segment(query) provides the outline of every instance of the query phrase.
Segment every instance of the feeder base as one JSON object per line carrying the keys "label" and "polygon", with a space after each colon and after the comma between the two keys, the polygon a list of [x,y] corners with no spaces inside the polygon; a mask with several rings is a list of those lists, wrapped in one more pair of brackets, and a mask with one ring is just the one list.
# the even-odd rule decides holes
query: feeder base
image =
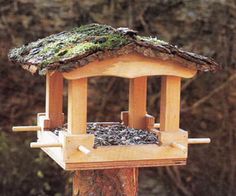
{"label": "feeder base", "polygon": [[[47,143],[61,143],[63,147],[52,147],[40,148],[45,152],[65,170],[79,170],[102,169],[120,168],[141,167],[155,167],[159,166],[182,165],[186,165],[187,152],[181,151],[180,149],[171,147],[170,145],[162,145],[160,146],[156,144],[135,145],[117,146],[104,146],[93,148],[94,135],[87,134],[81,135],[71,135],[65,132],[60,132],[58,136],[53,133],[49,131],[38,131],[38,141],[43,141]],[[78,145],[82,145],[91,151],[89,154],[85,154],[78,150]]]}

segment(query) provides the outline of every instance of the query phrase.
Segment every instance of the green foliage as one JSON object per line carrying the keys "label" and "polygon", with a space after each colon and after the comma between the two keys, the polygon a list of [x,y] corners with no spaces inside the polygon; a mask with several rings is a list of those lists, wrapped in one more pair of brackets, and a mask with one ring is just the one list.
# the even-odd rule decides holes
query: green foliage
{"label": "green foliage", "polygon": [[[36,196],[40,195],[42,196],[55,195],[59,196],[66,195],[70,195],[70,189],[66,188],[69,184],[68,172],[67,174],[60,168],[50,159],[41,151],[37,150],[33,150],[29,148],[30,138],[32,138],[32,133],[26,137],[21,137],[22,141],[15,139],[13,135],[9,136],[3,132],[0,132],[0,155],[1,159],[0,164],[0,174],[1,178],[0,189],[1,195],[6,196],[14,196],[23,195]],[[67,186],[65,182],[68,182]]]}

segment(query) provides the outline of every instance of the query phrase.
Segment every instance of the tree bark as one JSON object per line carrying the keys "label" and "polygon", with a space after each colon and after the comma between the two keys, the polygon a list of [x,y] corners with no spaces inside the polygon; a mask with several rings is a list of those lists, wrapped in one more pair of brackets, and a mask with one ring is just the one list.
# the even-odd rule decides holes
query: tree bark
{"label": "tree bark", "polygon": [[129,196],[135,196],[137,195],[138,185],[138,169],[134,168],[130,168],[126,169],[117,169],[97,170],[75,171],[73,178],[73,196]]}

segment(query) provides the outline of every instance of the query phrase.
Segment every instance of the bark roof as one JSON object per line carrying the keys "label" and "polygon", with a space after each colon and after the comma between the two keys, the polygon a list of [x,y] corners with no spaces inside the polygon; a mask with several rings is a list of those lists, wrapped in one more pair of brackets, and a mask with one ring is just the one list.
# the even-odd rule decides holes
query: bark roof
{"label": "bark roof", "polygon": [[34,74],[37,70],[41,74],[45,74],[47,71],[54,70],[62,72],[67,72],[79,67],[83,66],[95,60],[132,53],[136,53],[153,58],[158,58],[164,60],[172,60],[181,62],[181,65],[191,68],[195,68],[200,71],[217,71],[220,67],[213,59],[182,50],[174,46],[155,37],[146,37],[138,35],[136,31],[126,28],[118,28],[116,29],[108,25],[94,24],[90,24],[74,28],[70,31],[66,31],[56,34],[51,35],[47,37],[25,45],[21,47],[12,49],[9,53],[9,58],[13,63],[20,64],[23,68],[28,70]]}

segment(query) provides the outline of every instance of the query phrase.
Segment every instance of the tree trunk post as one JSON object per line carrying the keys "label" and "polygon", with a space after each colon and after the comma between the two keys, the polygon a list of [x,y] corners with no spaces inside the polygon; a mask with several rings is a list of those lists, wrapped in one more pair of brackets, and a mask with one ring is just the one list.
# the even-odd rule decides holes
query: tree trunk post
{"label": "tree trunk post", "polygon": [[138,169],[136,168],[129,168],[125,169],[115,169],[97,170],[93,170],[75,171],[73,175],[73,196],[89,196],[87,195],[96,196],[120,196],[118,195],[127,196],[135,196],[137,195],[138,187]]}

